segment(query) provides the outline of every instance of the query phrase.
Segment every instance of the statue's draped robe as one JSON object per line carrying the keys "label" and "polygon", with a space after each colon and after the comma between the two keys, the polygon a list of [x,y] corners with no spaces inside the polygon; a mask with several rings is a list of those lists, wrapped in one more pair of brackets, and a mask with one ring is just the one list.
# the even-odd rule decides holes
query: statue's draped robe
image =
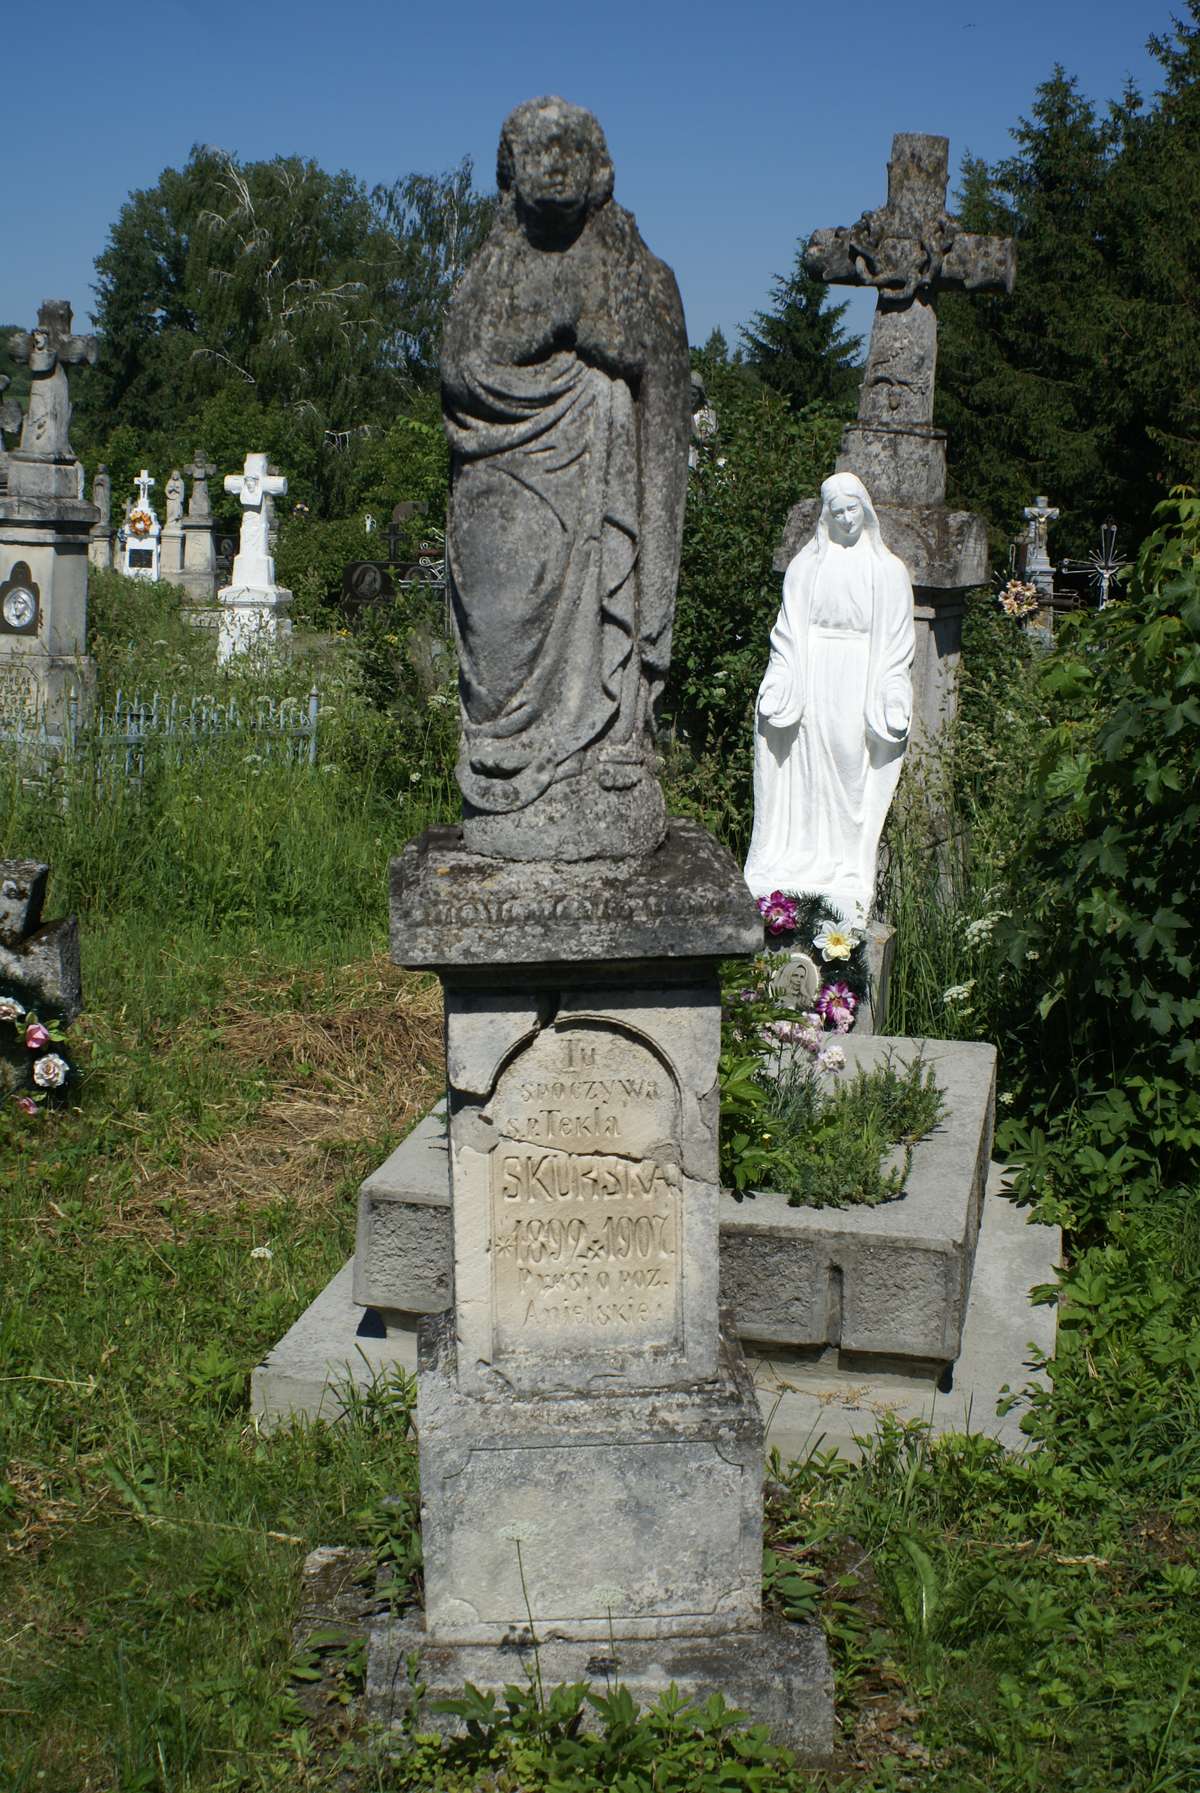
{"label": "statue's draped robe", "polygon": [[904,567],[894,555],[875,553],[866,534],[849,550],[817,537],[789,565],[756,714],[754,778],[754,829],[745,874],[751,891],[760,897],[776,889],[822,895],[857,926],[871,918],[879,838],[900,772],[911,719],[914,632],[911,589]]}
{"label": "statue's draped robe", "polygon": [[454,398],[446,407],[446,428],[455,460],[448,531],[449,571],[460,657],[465,739],[458,774],[465,797],[482,810],[524,806],[573,769],[571,762],[585,747],[603,741],[604,750],[641,749],[641,678],[637,581],[638,531],[638,461],[635,410],[628,385],[565,349],[529,366],[488,364],[476,350],[457,370]]}

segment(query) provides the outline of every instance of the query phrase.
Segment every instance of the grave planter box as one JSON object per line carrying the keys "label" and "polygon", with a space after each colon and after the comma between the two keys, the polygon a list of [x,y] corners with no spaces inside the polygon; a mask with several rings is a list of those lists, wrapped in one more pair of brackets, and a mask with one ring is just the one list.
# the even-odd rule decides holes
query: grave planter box
{"label": "grave planter box", "polygon": [[[720,1290],[741,1337],[758,1345],[804,1349],[835,1347],[846,1354],[948,1364],[959,1352],[993,1132],[996,1052],[989,1044],[851,1036],[846,1038],[847,1074],[882,1063],[890,1052],[903,1064],[922,1052],[945,1093],[946,1113],[934,1132],[915,1147],[904,1198],[875,1208],[821,1209],[791,1207],[783,1194],[762,1191],[737,1200],[727,1191],[720,1198]],[[435,1109],[361,1186],[354,1274],[354,1300],[387,1315],[438,1312],[449,1304],[452,1254],[445,1124]]]}

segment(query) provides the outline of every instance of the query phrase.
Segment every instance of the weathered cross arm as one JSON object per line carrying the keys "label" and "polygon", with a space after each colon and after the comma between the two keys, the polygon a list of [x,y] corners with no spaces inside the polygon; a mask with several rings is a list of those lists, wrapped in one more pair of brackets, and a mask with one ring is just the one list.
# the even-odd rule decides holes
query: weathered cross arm
{"label": "weathered cross arm", "polygon": [[951,229],[920,237],[918,254],[912,256],[912,241],[869,228],[881,214],[869,214],[858,226],[816,230],[810,237],[803,256],[808,273],[826,283],[875,287],[885,299],[893,288],[897,298],[908,298],[914,290],[928,289],[1011,293],[1016,279],[1016,247],[1012,239],[956,231],[952,220],[942,219]]}

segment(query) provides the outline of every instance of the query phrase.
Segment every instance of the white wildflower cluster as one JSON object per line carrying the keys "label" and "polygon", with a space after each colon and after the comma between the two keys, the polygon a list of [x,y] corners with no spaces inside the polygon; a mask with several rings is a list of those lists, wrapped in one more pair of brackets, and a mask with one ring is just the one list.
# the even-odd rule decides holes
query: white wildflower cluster
{"label": "white wildflower cluster", "polygon": [[943,993],[942,1002],[948,1006],[965,1004],[969,1001],[975,987],[975,979],[969,979],[964,983],[950,986]]}
{"label": "white wildflower cluster", "polygon": [[965,944],[969,947],[975,947],[989,940],[998,921],[1011,915],[1011,911],[995,910],[986,913],[968,922],[964,931]]}

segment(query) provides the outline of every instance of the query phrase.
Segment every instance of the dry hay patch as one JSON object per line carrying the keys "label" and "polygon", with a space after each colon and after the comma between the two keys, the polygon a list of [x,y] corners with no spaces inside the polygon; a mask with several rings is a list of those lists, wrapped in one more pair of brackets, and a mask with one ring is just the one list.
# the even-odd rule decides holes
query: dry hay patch
{"label": "dry hay patch", "polygon": [[[330,1200],[357,1148],[379,1148],[386,1137],[403,1133],[444,1089],[441,991],[433,980],[414,977],[386,964],[375,963],[255,987],[252,1000],[227,1000],[215,1017],[218,1047],[241,1073],[262,1074],[269,1089],[253,1119],[190,1151],[178,1168],[138,1163],[136,1187],[120,1205],[119,1226],[146,1233],[173,1230],[166,1215],[182,1206],[188,1213],[212,1215],[259,1209],[279,1203],[314,1207]],[[271,998],[286,997],[288,1007],[272,1007]]]}

